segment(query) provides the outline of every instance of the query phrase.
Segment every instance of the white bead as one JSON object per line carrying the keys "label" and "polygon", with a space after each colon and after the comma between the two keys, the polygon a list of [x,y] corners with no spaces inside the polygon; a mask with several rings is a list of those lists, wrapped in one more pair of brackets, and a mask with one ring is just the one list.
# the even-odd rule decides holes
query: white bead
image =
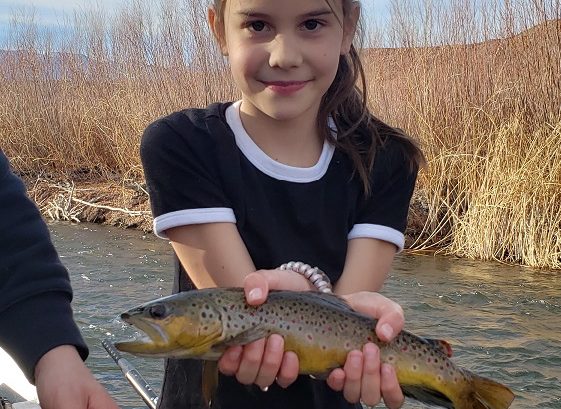
{"label": "white bead", "polygon": [[311,269],[311,266],[307,264],[303,264],[298,268],[298,272],[301,274],[304,274],[307,270]]}

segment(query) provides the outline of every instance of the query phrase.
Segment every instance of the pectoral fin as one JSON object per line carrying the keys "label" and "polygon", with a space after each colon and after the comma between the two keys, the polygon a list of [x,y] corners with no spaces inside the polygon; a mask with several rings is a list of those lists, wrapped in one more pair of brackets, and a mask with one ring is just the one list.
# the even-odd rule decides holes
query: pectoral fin
{"label": "pectoral fin", "polygon": [[202,394],[205,406],[210,408],[217,389],[218,383],[218,365],[217,361],[203,361],[202,378]]}

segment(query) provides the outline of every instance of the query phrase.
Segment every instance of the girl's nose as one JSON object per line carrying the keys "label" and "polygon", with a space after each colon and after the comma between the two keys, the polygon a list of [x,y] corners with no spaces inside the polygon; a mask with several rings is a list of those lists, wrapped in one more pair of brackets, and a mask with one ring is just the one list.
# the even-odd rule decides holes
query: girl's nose
{"label": "girl's nose", "polygon": [[289,36],[277,35],[271,44],[269,63],[271,67],[277,67],[283,69],[289,69],[301,65],[303,61],[303,58],[301,50],[295,39],[291,39]]}

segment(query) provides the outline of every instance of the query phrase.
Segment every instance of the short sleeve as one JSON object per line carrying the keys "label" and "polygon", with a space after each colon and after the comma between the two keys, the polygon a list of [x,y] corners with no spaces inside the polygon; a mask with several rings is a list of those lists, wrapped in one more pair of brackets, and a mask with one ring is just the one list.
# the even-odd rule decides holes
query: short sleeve
{"label": "short sleeve", "polygon": [[235,215],[222,187],[219,173],[215,165],[218,160],[216,147],[204,128],[195,124],[189,116],[180,112],[158,120],[146,128],[141,141],[140,154],[143,166],[154,219],[154,233],[162,238],[166,238],[165,231],[170,228],[185,225],[218,222],[236,222]]}
{"label": "short sleeve", "polygon": [[364,200],[359,203],[355,223],[349,234],[348,240],[363,237],[380,239],[395,244],[399,252],[403,250],[405,242],[404,232],[406,228],[408,211],[417,176],[418,168],[412,167],[406,158],[400,142],[396,140],[391,140],[378,152],[371,175],[371,194]]}

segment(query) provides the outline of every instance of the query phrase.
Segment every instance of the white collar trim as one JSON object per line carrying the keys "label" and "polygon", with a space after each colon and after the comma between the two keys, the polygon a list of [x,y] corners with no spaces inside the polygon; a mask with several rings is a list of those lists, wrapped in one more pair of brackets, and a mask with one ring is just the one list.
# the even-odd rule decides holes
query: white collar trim
{"label": "white collar trim", "polygon": [[[318,161],[314,166],[305,168],[290,166],[276,161],[270,157],[263,151],[259,147],[251,138],[243,126],[240,115],[240,111],[241,101],[237,101],[227,108],[225,114],[227,122],[234,134],[237,146],[248,160],[259,170],[269,176],[278,180],[300,183],[307,183],[319,180],[324,176],[327,171],[335,150],[334,146],[325,141],[323,147],[322,152]],[[330,127],[333,129],[335,125],[330,122]]]}

